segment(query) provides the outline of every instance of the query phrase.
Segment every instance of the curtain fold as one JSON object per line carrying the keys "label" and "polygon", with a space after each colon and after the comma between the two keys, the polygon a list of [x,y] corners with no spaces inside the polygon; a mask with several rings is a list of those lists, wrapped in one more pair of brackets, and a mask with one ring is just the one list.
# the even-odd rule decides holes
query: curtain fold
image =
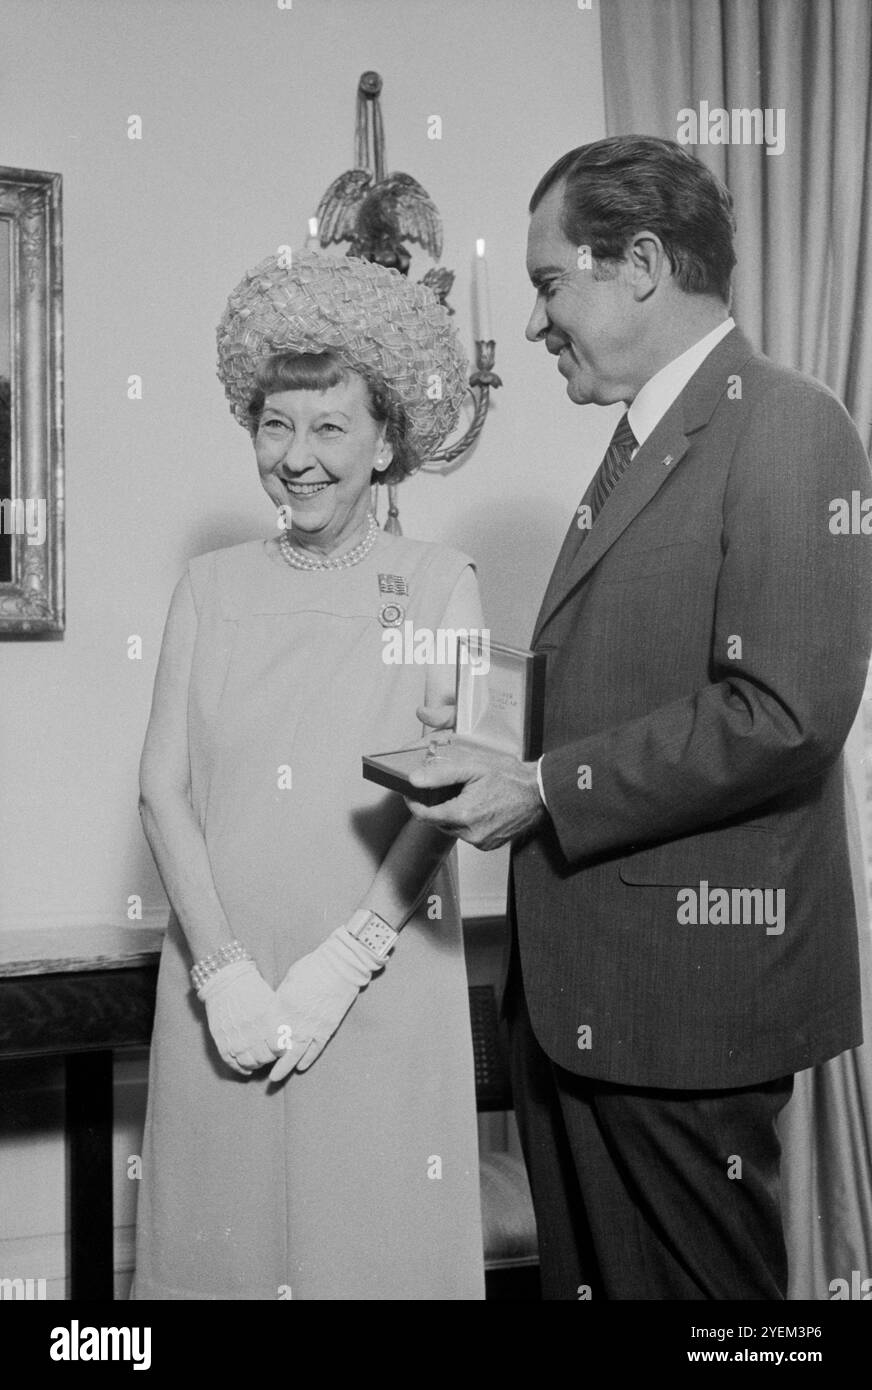
{"label": "curtain fold", "polygon": [[[607,133],[647,133],[676,139],[682,111],[758,109],[784,112],[784,152],[768,155],[762,145],[697,143],[692,150],[727,184],[733,194],[737,219],[734,315],[746,334],[773,359],[823,380],[845,403],[868,450],[872,442],[872,7],[867,0],[606,0],[601,11]],[[868,693],[846,747],[849,838],[859,925],[864,997],[865,1046],[797,1076],[793,1099],[781,1116],[782,1176],[792,1299],[829,1299],[833,1280],[872,1276],[872,930],[869,898],[872,808],[872,689]]]}
{"label": "curtain fold", "polygon": [[870,1275],[870,1232],[872,1228],[872,1177],[870,1173],[870,1136],[872,1132],[872,943],[867,882],[870,846],[858,811],[863,800],[852,785],[854,769],[862,765],[867,732],[862,712],[852,731],[846,750],[848,829],[855,894],[860,925],[860,953],[863,982],[865,1035],[871,1042],[796,1077],[796,1095],[785,1112],[781,1128],[784,1156],[782,1179],[786,1230],[791,1267],[790,1298],[817,1299],[834,1297],[833,1280],[843,1279],[850,1290],[852,1271],[859,1271],[862,1280]]}

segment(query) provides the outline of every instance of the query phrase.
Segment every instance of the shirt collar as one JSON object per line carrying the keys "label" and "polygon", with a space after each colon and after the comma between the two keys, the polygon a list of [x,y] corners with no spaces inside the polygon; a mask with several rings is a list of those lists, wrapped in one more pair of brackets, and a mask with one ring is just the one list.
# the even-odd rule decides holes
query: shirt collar
{"label": "shirt collar", "polygon": [[629,407],[628,421],[640,448],[714,347],[736,326],[733,317],[728,317],[714,329],[662,368],[644,384]]}

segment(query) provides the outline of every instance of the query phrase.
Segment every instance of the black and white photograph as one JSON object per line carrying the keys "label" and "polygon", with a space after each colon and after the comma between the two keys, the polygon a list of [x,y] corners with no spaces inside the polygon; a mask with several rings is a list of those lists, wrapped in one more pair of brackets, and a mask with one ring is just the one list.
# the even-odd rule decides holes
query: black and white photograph
{"label": "black and white photograph", "polygon": [[[114,1361],[160,1374],[173,1360],[162,1330],[190,1323],[157,1303],[281,1303],[340,1302],[574,1302],[583,1338],[623,1337],[641,1369],[660,1338],[663,1370],[700,1361],[830,1365],[860,1325],[819,1306],[872,1297],[872,0],[2,0],[0,24],[0,1286],[1,1319],[52,1303],[23,1345],[27,1366]],[[210,1367],[229,1330],[208,1310],[196,1315]],[[273,1325],[239,1309],[238,1333]]]}

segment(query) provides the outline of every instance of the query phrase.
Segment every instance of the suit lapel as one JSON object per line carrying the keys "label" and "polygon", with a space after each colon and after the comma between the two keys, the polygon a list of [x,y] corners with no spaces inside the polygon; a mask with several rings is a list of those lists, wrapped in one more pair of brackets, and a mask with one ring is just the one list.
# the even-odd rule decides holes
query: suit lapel
{"label": "suit lapel", "polygon": [[[584,546],[587,542],[581,538],[577,524],[578,510],[571,521],[546,589],[534,628],[534,641],[544,620],[543,616],[555,610],[567,590],[566,585],[571,566],[577,551]],[[591,504],[596,480],[596,472],[591,480],[579,506]]]}
{"label": "suit lapel", "polygon": [[[614,490],[607,499],[588,535],[580,545],[574,518],[566,537],[536,621],[532,642],[537,642],[547,624],[632,521],[654,496],[680,462],[687,450],[691,436],[708,422],[731,378],[754,353],[752,346],[737,329],[733,329],[714,348],[640,448]],[[593,491],[593,481],[584,496],[587,502]]]}

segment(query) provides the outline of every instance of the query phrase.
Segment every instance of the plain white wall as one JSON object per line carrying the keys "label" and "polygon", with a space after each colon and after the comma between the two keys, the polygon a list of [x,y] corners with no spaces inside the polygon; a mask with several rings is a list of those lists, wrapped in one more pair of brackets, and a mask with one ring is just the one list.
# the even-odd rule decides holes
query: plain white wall
{"label": "plain white wall", "polygon": [[[5,0],[0,19],[0,163],[63,173],[64,225],[68,627],[63,640],[0,645],[0,927],[126,920],[128,896],[139,893],[147,911],[163,916],[165,900],[137,819],[137,766],[166,606],[184,560],[205,549],[270,532],[273,510],[258,485],[248,438],[231,418],[215,375],[214,330],[228,294],[246,270],[281,243],[302,244],[307,222],[328,182],[352,164],[356,84],[364,68],[381,72],[389,168],[411,172],[436,200],[445,224],[443,263],[458,272],[451,298],[461,333],[471,349],[470,266],[476,235],[487,239],[498,372],[504,380],[476,453],[450,476],[419,475],[400,489],[405,533],[452,542],[478,559],[487,615],[494,637],[525,644],[564,526],[609,437],[610,422],[569,404],[551,358],[522,338],[532,299],[523,264],[527,200],[539,176],[565,149],[604,133],[598,15],[568,0],[296,0],[288,11],[272,0]],[[506,856],[467,852],[463,864],[464,899],[469,911],[501,906]],[[127,400],[127,378],[143,377],[143,400]],[[442,117],[443,139],[428,140],[428,116]],[[143,140],[127,139],[127,119],[141,116]],[[142,636],[142,660],[128,659],[128,637]]]}

